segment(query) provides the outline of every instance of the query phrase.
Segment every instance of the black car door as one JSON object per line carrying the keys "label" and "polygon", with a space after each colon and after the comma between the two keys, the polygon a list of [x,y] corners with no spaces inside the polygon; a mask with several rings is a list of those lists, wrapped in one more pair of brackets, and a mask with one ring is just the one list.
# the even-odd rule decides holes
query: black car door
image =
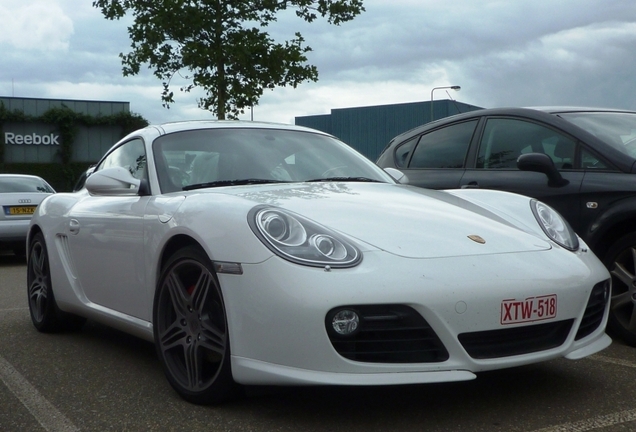
{"label": "black car door", "polygon": [[[464,188],[480,188],[501,190],[517,193],[536,198],[550,205],[562,214],[577,231],[581,228],[580,223],[581,204],[579,194],[584,172],[578,168],[577,157],[577,140],[558,130],[540,123],[519,118],[492,117],[487,118],[480,139],[473,141],[478,147],[473,160],[468,162],[468,167],[460,181],[460,186]],[[565,186],[555,187],[549,185],[547,176],[542,173],[518,170],[516,162],[518,157],[526,153],[544,153],[550,157],[561,174],[568,182]]]}
{"label": "black car door", "polygon": [[[581,149],[581,165],[585,172],[580,193],[582,205],[581,216],[581,224],[589,231],[582,234],[587,241],[592,243],[592,247],[602,241],[607,230],[623,222],[633,220],[633,215],[636,204],[635,198],[636,192],[636,175],[620,171],[609,162],[585,149]],[[624,227],[624,234],[629,233],[632,222],[628,222]]]}

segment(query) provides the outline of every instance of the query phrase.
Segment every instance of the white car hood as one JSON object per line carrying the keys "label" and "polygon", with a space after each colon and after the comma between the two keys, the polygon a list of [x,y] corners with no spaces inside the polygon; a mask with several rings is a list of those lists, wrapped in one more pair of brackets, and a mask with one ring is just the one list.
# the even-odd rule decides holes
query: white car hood
{"label": "white car hood", "polygon": [[[211,192],[233,195],[257,204],[265,204],[287,209],[374,247],[403,257],[420,258],[508,253],[551,249],[550,243],[537,235],[517,228],[511,223],[483,208],[447,193],[425,189],[378,183],[319,183],[249,186],[207,190]],[[529,205],[525,211],[531,212]],[[478,242],[480,237],[485,243]]]}

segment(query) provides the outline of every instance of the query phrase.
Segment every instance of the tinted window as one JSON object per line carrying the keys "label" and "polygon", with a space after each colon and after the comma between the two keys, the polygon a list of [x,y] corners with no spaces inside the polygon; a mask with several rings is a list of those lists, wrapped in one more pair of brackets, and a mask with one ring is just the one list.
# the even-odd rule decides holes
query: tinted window
{"label": "tinted window", "polygon": [[397,167],[404,167],[406,166],[411,155],[414,147],[417,142],[417,136],[401,144],[395,151],[395,163]]}
{"label": "tinted window", "polygon": [[606,164],[587,150],[583,149],[581,152],[581,165],[584,170],[604,170],[610,168]]}
{"label": "tinted window", "polygon": [[462,168],[473,133],[478,120],[474,120],[453,125],[433,131],[422,136],[414,152],[408,168]]}
{"label": "tinted window", "polygon": [[558,169],[571,169],[575,167],[576,142],[567,136],[552,129],[536,123],[513,119],[488,119],[480,144],[477,168],[496,169],[517,169],[516,161],[521,154],[532,153],[543,153],[549,155]]}

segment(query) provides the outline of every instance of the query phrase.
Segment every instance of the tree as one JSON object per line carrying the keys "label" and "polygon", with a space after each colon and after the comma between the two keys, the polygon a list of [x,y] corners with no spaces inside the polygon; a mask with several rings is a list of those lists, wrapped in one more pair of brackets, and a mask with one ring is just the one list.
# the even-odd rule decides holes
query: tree
{"label": "tree", "polygon": [[174,100],[174,94],[169,87],[175,74],[184,71],[189,83],[180,90],[188,93],[195,88],[202,88],[206,93],[198,102],[199,107],[212,111],[219,119],[236,118],[244,109],[257,103],[264,90],[291,85],[295,88],[304,81],[318,81],[318,72],[315,66],[307,64],[306,54],[312,48],[303,45],[304,40],[300,32],[284,43],[276,43],[264,29],[271,23],[277,21],[277,12],[294,8],[298,17],[310,23],[320,16],[335,25],[351,20],[364,10],[361,0],[93,0],[93,6],[100,9],[103,15],[110,20],[120,19],[130,12],[135,20],[128,29],[132,50],[129,54],[121,54],[124,76],[137,75],[142,64],[148,64],[155,76],[163,81],[162,102],[167,109]]}

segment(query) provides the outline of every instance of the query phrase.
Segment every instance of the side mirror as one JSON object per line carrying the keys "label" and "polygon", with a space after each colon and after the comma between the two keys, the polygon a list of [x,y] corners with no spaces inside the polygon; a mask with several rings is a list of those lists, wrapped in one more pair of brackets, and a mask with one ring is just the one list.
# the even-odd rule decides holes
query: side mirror
{"label": "side mirror", "polygon": [[541,153],[527,153],[529,154],[524,154],[518,157],[517,162],[517,167],[522,171],[531,171],[543,173],[548,177],[548,187],[563,187],[570,183],[568,180],[563,178],[560,173],[556,168],[552,160],[548,155]]}
{"label": "side mirror", "polygon": [[396,181],[401,184],[406,184],[410,183],[408,178],[404,173],[397,169],[389,167],[385,168],[384,167],[384,171],[390,175]]}
{"label": "side mirror", "polygon": [[126,169],[122,167],[113,167],[97,171],[91,174],[86,180],[85,186],[89,193],[96,195],[115,195],[119,196],[130,195],[138,195],[141,181],[137,179]]}

